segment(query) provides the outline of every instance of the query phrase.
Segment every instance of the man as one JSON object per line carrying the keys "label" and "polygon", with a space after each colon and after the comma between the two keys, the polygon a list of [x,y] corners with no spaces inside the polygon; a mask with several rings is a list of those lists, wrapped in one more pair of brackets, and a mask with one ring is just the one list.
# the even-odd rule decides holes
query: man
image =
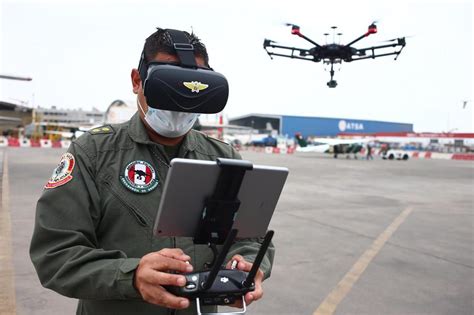
{"label": "man", "polygon": [[[208,67],[208,55],[205,47],[195,35],[184,32],[159,29],[146,40],[139,69],[133,69],[131,75],[133,91],[137,96],[138,112],[126,123],[95,128],[74,141],[49,180],[37,205],[36,222],[30,250],[30,254],[41,282],[44,286],[66,296],[80,299],[77,314],[195,314],[194,302],[170,293],[164,286],[185,286],[185,279],[182,273],[203,270],[205,263],[212,259],[212,251],[205,245],[195,245],[190,238],[153,237],[153,224],[171,159],[175,157],[206,160],[214,160],[219,157],[240,158],[231,146],[190,129],[199,115],[195,113],[164,111],[150,106],[143,84],[147,72],[142,70],[143,65],[152,62],[175,64],[181,62],[177,49],[170,34],[183,33],[194,49],[193,63],[200,67]],[[257,240],[247,239],[235,243],[230,251],[227,267],[235,260],[239,270],[249,271],[259,247]],[[255,281],[256,290],[245,294],[247,304],[259,299],[263,296],[262,281],[270,275],[274,252],[272,245],[267,252]]]}
{"label": "man", "polygon": [[366,159],[369,160],[373,160],[372,149],[372,148],[368,142],[366,149],[367,149],[367,154]]}

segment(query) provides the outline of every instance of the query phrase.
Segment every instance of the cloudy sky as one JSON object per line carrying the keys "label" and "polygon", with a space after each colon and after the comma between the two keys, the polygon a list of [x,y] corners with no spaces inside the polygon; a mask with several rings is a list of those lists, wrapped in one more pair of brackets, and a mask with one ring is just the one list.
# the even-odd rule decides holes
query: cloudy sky
{"label": "cloudy sky", "polygon": [[[0,0],[0,73],[31,76],[32,82],[0,80],[0,100],[26,103],[31,106],[89,109],[93,107],[103,110],[115,99],[134,101],[130,80],[130,70],[137,66],[144,40],[156,26],[194,31],[208,47],[211,66],[226,76],[230,85],[230,97],[224,115],[231,117],[253,113],[281,114],[379,120],[413,123],[416,131],[460,131],[474,132],[472,102],[463,109],[463,100],[472,100],[472,32],[472,2],[467,0],[438,1],[434,0],[390,1],[253,1],[249,0],[231,1],[143,1],[105,1],[48,1]],[[288,22],[299,24],[302,33],[322,44],[326,42],[323,34],[336,24],[344,42],[348,42],[365,32],[369,23],[378,20],[378,33],[356,44],[359,49],[379,44],[384,40],[408,35],[407,46],[396,62],[390,57],[344,64],[334,75],[339,84],[334,90],[325,86],[330,76],[322,64],[283,58],[270,59],[262,48],[263,38],[273,39],[283,45],[310,48],[311,44],[290,34],[290,29],[282,24]]]}

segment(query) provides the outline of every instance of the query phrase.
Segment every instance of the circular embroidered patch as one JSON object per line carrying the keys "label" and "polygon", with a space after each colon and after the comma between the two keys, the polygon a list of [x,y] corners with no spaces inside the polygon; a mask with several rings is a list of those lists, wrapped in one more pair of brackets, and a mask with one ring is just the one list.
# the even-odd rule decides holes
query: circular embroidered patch
{"label": "circular embroidered patch", "polygon": [[156,173],[152,166],[148,163],[144,161],[138,160],[130,163],[126,166],[123,176],[120,176],[121,182],[130,190],[137,193],[146,193],[150,192],[156,188],[158,184],[158,180],[156,178]]}
{"label": "circular embroidered patch", "polygon": [[75,161],[74,156],[70,153],[66,153],[61,156],[61,159],[58,165],[54,170],[52,175],[50,179],[44,187],[44,188],[48,189],[55,188],[59,186],[63,185],[70,181],[73,177],[71,174],[73,170],[75,165]]}

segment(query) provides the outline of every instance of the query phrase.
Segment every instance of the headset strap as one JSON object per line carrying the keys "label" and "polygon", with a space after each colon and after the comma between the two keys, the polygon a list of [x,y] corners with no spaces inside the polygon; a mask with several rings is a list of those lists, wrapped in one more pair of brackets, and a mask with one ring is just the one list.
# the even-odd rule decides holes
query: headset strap
{"label": "headset strap", "polygon": [[195,63],[194,46],[189,43],[189,39],[188,39],[183,31],[176,30],[172,29],[166,29],[172,40],[174,48],[176,52],[182,66],[187,67],[191,67],[196,68],[197,66],[196,61]]}
{"label": "headset strap", "polygon": [[[164,30],[169,33],[175,50],[182,66],[189,67],[197,68],[197,65],[195,61],[194,50],[194,45],[190,44],[188,39],[183,31],[171,29]],[[145,52],[143,47],[142,53],[140,59],[138,70],[143,83],[147,76],[148,64],[145,60]]]}
{"label": "headset strap", "polygon": [[148,69],[148,65],[145,61],[145,53],[144,49],[146,48],[143,48],[140,59],[138,68],[139,74],[143,85],[146,78]]}

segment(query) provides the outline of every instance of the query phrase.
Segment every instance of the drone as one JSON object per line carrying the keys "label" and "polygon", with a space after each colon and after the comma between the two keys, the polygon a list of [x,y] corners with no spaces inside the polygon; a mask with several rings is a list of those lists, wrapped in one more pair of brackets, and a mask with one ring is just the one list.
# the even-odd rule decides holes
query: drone
{"label": "drone", "polygon": [[[301,33],[298,25],[286,23],[286,26],[291,26],[291,34],[298,36],[311,43],[314,47],[308,49],[292,47],[277,45],[276,42],[269,39],[264,39],[263,47],[272,60],[274,55],[276,56],[319,62],[323,61],[324,65],[330,65],[330,73],[331,79],[327,83],[328,88],[336,88],[337,82],[334,78],[334,65],[344,62],[349,62],[366,59],[394,55],[396,61],[406,44],[405,37],[391,39],[386,41],[391,43],[388,44],[358,49],[351,46],[364,38],[376,33],[378,29],[374,21],[368,28],[367,32],[345,45],[335,42],[335,36],[336,26],[332,26],[333,32],[333,43],[329,44],[321,45]],[[393,51],[389,52],[379,50],[393,48]],[[336,33],[340,37],[343,33]],[[326,38],[330,33],[325,33]],[[280,51],[274,52],[279,49]]]}

